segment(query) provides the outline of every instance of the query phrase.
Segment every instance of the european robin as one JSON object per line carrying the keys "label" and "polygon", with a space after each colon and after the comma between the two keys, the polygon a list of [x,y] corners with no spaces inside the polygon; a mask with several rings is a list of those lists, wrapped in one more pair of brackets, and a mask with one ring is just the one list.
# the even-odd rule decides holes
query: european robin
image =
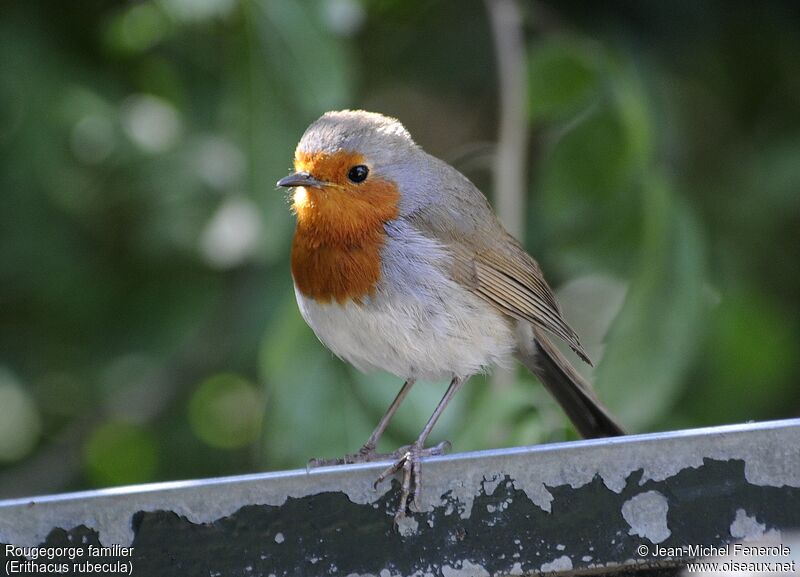
{"label": "european robin", "polygon": [[[327,348],[362,371],[381,369],[406,380],[403,386],[360,452],[334,461],[340,463],[392,458],[396,462],[377,479],[376,484],[402,469],[401,499],[396,518],[404,517],[412,487],[418,509],[421,483],[421,457],[442,453],[448,443],[425,449],[426,440],[445,407],[471,375],[509,364],[514,356],[540,379],[585,438],[625,434],[583,379],[549,339],[554,336],[564,340],[586,363],[590,362],[575,333],[563,318],[557,301],[537,263],[498,221],[484,195],[459,171],[422,150],[398,120],[376,113],[346,110],[326,113],[307,128],[294,153],[294,173],[277,181],[279,187],[293,187],[293,209],[298,219],[292,245],[291,268],[300,314]],[[377,442],[416,380],[451,380],[448,389],[416,441],[387,455],[376,453]]]}

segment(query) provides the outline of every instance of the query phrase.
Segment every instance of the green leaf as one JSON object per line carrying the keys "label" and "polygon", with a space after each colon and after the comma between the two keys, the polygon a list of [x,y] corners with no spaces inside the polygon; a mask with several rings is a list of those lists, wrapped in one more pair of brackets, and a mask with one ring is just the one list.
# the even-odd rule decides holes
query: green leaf
{"label": "green leaf", "polygon": [[212,376],[201,383],[190,400],[188,409],[190,423],[195,434],[210,446],[226,449],[233,449],[245,446],[255,441],[260,433],[264,408],[263,394],[248,380],[236,374],[224,373]]}
{"label": "green leaf", "polygon": [[535,444],[545,439],[549,431],[542,418],[544,413],[549,413],[554,407],[555,403],[547,397],[539,384],[529,374],[514,380],[511,385],[500,388],[491,386],[485,378],[477,377],[468,383],[469,391],[463,391],[470,395],[469,407],[454,434],[452,440],[455,452],[479,450],[501,447]]}
{"label": "green leaf", "polygon": [[644,192],[644,233],[638,270],[632,281],[622,310],[612,326],[604,358],[596,371],[596,385],[602,396],[630,430],[641,430],[669,411],[684,384],[682,378],[693,358],[702,325],[704,282],[704,247],[699,227],[688,205],[675,196],[665,181],[649,182]]}
{"label": "green leaf", "polygon": [[10,371],[0,364],[0,463],[4,463],[18,460],[28,455],[35,447],[40,435],[42,426],[40,412],[34,399]]}
{"label": "green leaf", "polygon": [[534,45],[531,49],[529,60],[529,111],[532,121],[541,121],[564,118],[573,115],[596,98],[599,90],[600,76],[600,66],[599,59],[585,42],[569,37],[549,38]]}
{"label": "green leaf", "polygon": [[85,447],[85,460],[87,474],[93,484],[102,486],[139,483],[153,480],[158,467],[158,444],[154,434],[140,426],[122,421],[110,421],[100,426],[93,431]]}
{"label": "green leaf", "polygon": [[259,37],[263,47],[263,53],[274,74],[272,81],[281,83],[276,87],[289,98],[292,106],[309,114],[319,114],[325,111],[342,107],[348,102],[350,96],[351,72],[342,44],[324,24],[321,11],[318,3],[305,1],[287,2],[275,2],[271,0],[256,0],[260,14]]}
{"label": "green leaf", "polygon": [[705,358],[706,378],[693,392],[687,411],[700,423],[738,422],[754,419],[760,415],[783,414],[786,406],[791,404],[796,395],[794,372],[796,364],[796,337],[791,324],[779,306],[758,290],[737,289],[722,295],[720,304],[710,316],[709,336]]}

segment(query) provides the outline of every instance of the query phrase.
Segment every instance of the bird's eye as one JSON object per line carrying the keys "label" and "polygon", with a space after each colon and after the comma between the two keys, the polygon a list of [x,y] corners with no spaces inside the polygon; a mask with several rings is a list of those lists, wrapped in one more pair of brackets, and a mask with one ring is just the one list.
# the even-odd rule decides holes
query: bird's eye
{"label": "bird's eye", "polygon": [[355,183],[361,183],[367,178],[369,171],[368,167],[364,165],[357,165],[352,167],[349,171],[347,176],[349,180]]}

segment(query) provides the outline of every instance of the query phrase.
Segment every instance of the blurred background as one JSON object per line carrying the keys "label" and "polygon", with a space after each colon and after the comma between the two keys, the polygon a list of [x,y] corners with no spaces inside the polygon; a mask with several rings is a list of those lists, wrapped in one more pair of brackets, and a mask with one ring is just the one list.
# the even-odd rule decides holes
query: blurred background
{"label": "blurred background", "polygon": [[[294,218],[276,180],[289,172],[295,144],[308,124],[329,109],[364,108],[397,116],[428,151],[449,161],[475,181],[504,213],[541,265],[597,366],[590,375],[608,405],[631,430],[639,433],[800,415],[800,32],[800,11],[794,2],[519,2],[364,0],[175,0],[55,2],[5,2],[0,9],[0,497],[305,466],[307,458],[336,456],[358,450],[402,383],[392,376],[359,374],[323,348],[297,313],[288,262]],[[451,405],[430,440],[451,439],[456,451],[557,441],[576,437],[558,408],[527,373],[474,379]],[[415,438],[447,384],[417,384],[380,447],[389,450]],[[521,181],[499,188],[495,166],[507,159]]]}

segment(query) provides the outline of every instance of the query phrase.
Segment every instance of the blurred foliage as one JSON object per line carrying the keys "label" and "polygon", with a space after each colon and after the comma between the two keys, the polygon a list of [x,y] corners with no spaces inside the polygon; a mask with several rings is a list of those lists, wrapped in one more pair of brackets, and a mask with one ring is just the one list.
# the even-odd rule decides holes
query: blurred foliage
{"label": "blurred foliage", "polygon": [[[273,185],[290,167],[293,148],[306,125],[328,109],[361,107],[398,116],[427,150],[454,163],[492,197],[490,169],[471,158],[496,138],[497,72],[485,6],[482,2],[328,0],[159,0],[68,3],[39,0],[3,4],[0,14],[0,497],[137,482],[299,467],[311,456],[336,456],[359,448],[402,383],[392,376],[359,374],[323,349],[296,311],[288,263],[293,220],[284,193]],[[531,136],[526,245],[541,263],[596,364],[591,377],[612,409],[636,432],[798,415],[800,347],[800,15],[793,2],[615,2],[596,4],[545,1],[524,4]],[[451,439],[456,451],[551,441],[574,436],[555,403],[522,371],[515,384],[499,389],[477,376],[449,407],[431,440]],[[399,412],[381,447],[389,450],[414,438],[444,390],[445,383],[419,384]]]}
{"label": "blurred foliage", "polygon": [[86,444],[85,449],[86,473],[89,481],[97,485],[114,485],[147,481],[155,475],[158,461],[158,445],[154,435],[141,427],[124,421],[108,421],[94,429]]}

